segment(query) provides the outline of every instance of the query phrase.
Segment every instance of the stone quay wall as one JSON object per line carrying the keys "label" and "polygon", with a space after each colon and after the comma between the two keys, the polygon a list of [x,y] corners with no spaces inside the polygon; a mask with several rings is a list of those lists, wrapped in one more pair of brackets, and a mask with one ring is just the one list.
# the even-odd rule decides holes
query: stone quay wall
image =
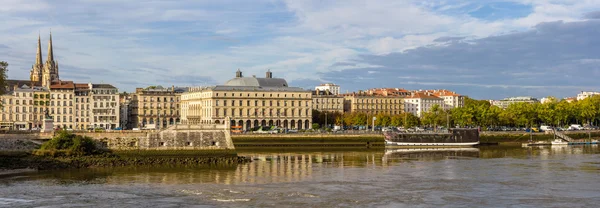
{"label": "stone quay wall", "polygon": [[[98,141],[101,147],[113,150],[231,150],[235,149],[230,134],[230,130],[228,125],[208,124],[201,124],[199,125],[176,125],[161,131],[125,131],[103,132],[73,132],[73,134],[89,137]],[[5,140],[13,139],[28,140],[45,140],[50,139],[54,136],[55,132],[47,132],[45,133],[11,134],[0,134],[0,139]]]}

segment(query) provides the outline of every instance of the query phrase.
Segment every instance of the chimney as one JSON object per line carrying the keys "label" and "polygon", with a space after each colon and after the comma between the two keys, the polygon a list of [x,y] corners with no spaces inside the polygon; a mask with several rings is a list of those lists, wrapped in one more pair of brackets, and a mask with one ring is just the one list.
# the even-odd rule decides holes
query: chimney
{"label": "chimney", "polygon": [[269,68],[268,71],[266,73],[266,78],[272,78],[272,73]]}

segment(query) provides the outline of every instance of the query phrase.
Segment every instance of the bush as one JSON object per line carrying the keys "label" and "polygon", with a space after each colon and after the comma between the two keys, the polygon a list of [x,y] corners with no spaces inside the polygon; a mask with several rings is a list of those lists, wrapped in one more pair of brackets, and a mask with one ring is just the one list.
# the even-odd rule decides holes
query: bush
{"label": "bush", "polygon": [[320,125],[317,123],[313,123],[312,125],[312,129],[316,129],[315,130],[320,128]]}
{"label": "bush", "polygon": [[90,137],[86,137],[79,135],[75,135],[66,131],[62,131],[50,140],[42,145],[39,150],[35,152],[36,155],[49,156],[81,156],[99,154],[104,152],[98,149],[94,141]]}

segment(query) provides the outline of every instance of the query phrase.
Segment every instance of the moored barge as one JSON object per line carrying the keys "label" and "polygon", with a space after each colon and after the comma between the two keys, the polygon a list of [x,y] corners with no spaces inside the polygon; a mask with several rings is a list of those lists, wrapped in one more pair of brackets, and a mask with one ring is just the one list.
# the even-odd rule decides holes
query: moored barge
{"label": "moored barge", "polygon": [[446,132],[422,133],[414,133],[392,132],[384,132],[386,146],[472,146],[480,144],[480,138],[478,129],[454,128],[456,129],[450,129]]}

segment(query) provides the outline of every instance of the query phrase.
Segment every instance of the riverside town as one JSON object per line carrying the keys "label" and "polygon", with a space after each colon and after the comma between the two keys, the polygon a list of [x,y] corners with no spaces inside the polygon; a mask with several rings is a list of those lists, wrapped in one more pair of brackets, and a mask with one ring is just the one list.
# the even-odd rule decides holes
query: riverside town
{"label": "riverside town", "polygon": [[[0,9],[0,17],[9,20],[0,34],[0,207],[441,207],[596,207],[600,199],[600,85],[594,77],[600,73],[600,1],[465,1],[460,4],[437,1],[308,1],[228,2],[162,1],[50,3],[43,0],[34,2],[7,1]],[[46,9],[59,12],[37,12]]]}

